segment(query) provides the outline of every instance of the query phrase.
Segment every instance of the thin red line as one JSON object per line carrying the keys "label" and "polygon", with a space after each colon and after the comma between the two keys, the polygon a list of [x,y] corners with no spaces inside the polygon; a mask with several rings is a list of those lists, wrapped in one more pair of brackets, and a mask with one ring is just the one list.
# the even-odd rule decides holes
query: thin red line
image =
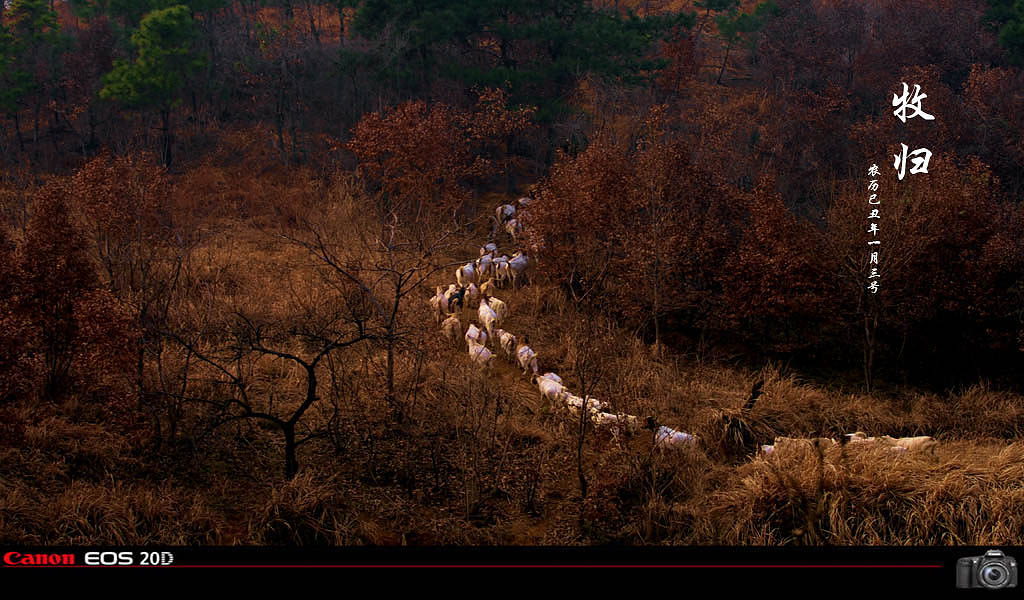
{"label": "thin red line", "polygon": [[189,565],[177,564],[177,565],[14,565],[6,565],[7,568],[55,568],[59,567],[72,568],[241,568],[769,568],[886,568],[944,568],[942,564],[894,565],[804,565],[783,564],[775,565],[659,565],[559,565],[546,564],[538,565],[488,565],[484,564],[458,565],[443,564],[433,565],[426,564],[406,565],[356,565],[352,564],[338,565]]}

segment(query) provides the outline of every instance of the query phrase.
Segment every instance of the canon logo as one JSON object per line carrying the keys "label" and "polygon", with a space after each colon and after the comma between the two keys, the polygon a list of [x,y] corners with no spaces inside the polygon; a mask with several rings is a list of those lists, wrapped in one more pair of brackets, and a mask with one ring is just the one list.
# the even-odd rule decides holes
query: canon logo
{"label": "canon logo", "polygon": [[76,562],[74,554],[24,554],[17,552],[8,552],[4,554],[4,563],[8,565],[19,566],[63,565],[74,565]]}

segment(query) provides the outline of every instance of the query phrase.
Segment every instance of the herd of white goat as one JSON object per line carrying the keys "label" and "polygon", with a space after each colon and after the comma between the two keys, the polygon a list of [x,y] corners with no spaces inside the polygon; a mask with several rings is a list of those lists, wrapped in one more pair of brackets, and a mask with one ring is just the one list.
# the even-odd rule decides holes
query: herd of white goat
{"label": "herd of white goat", "polygon": [[[847,444],[886,448],[890,451],[901,454],[910,451],[917,451],[929,454],[934,457],[939,443],[930,436],[923,436],[896,438],[887,435],[870,437],[859,431],[851,434],[846,434]],[[836,440],[829,438],[816,438],[812,439],[776,437],[772,445],[761,445],[762,452],[769,455],[778,452],[786,452],[800,445],[816,445],[822,449],[840,444]]]}
{"label": "herd of white goat", "polygon": [[[492,241],[480,248],[479,257],[458,267],[455,272],[456,282],[447,287],[437,286],[435,294],[429,301],[437,322],[441,324],[441,337],[458,348],[464,340],[471,360],[482,369],[490,369],[496,355],[520,367],[524,375],[531,374],[531,384],[536,385],[541,396],[570,415],[578,417],[581,410],[586,411],[590,421],[595,427],[609,431],[617,439],[621,433],[634,433],[643,428],[654,431],[655,445],[662,447],[692,447],[697,441],[694,435],[657,424],[650,416],[643,422],[636,416],[609,411],[608,404],[589,396],[582,398],[571,393],[557,374],[550,372],[540,375],[537,354],[529,345],[529,337],[524,335],[521,340],[510,332],[500,328],[509,315],[507,304],[495,296],[494,291],[510,284],[514,290],[524,278],[531,260],[519,249],[511,255],[498,255],[498,246]],[[929,436],[894,438],[888,436],[868,437],[862,431],[846,435],[848,444],[879,445],[894,452],[921,451],[935,456],[937,442]],[[523,196],[514,204],[503,204],[496,209],[494,236],[503,229],[516,245],[523,226],[519,216],[532,200]],[[761,451],[766,455],[781,453],[799,445],[810,445],[822,448],[838,444],[836,440],[829,438],[804,439],[777,437],[772,445],[761,445]],[[460,316],[464,308],[476,308],[478,324],[470,321],[464,333]]]}

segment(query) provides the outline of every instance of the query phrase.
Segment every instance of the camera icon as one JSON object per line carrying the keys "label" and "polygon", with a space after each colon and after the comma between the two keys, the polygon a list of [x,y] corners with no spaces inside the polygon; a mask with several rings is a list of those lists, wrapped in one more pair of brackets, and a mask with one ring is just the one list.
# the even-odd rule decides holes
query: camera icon
{"label": "camera icon", "polygon": [[1017,564],[1014,558],[1006,555],[1001,550],[989,550],[983,556],[961,558],[957,561],[956,582],[956,588],[966,588],[999,589],[1017,587]]}

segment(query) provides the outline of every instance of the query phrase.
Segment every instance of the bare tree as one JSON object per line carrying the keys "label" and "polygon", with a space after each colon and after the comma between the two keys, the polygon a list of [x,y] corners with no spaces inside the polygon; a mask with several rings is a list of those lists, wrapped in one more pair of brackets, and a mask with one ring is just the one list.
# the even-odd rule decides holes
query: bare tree
{"label": "bare tree", "polygon": [[338,202],[328,205],[322,213],[305,222],[300,233],[284,236],[308,251],[313,258],[324,285],[335,288],[353,286],[361,291],[373,316],[367,324],[369,334],[386,355],[384,374],[384,398],[399,423],[406,414],[396,391],[396,361],[398,354],[410,345],[410,339],[421,321],[406,319],[410,303],[420,299],[415,293],[438,272],[462,263],[444,258],[455,253],[463,241],[464,227],[447,219],[424,218],[408,221],[400,219],[398,209],[378,199],[375,210],[367,210],[366,197],[349,189]]}
{"label": "bare tree", "polygon": [[[340,293],[325,294],[302,300],[293,296],[285,317],[277,317],[265,309],[236,310],[230,318],[218,323],[207,323],[197,331],[167,333],[185,349],[196,373],[192,378],[208,384],[206,396],[188,396],[184,392],[188,385],[183,384],[180,400],[210,406],[215,410],[209,425],[212,429],[233,421],[252,419],[265,421],[279,430],[284,442],[284,473],[287,478],[295,477],[299,468],[297,450],[306,442],[329,435],[327,431],[303,422],[304,414],[320,400],[318,370],[333,353],[355,345],[372,337],[367,328],[369,313],[361,290],[351,288]],[[299,370],[300,390],[290,390],[291,374],[282,375],[274,361],[284,361]]]}
{"label": "bare tree", "polygon": [[595,323],[596,316],[591,317],[579,315],[572,330],[565,336],[567,351],[566,361],[579,384],[579,394],[583,401],[577,416],[576,425],[576,463],[580,497],[578,522],[581,529],[584,524],[584,510],[589,486],[585,470],[583,452],[591,412],[589,406],[590,395],[597,389],[609,371],[609,358],[613,355],[610,341],[613,337],[609,331],[601,331],[602,327]]}

